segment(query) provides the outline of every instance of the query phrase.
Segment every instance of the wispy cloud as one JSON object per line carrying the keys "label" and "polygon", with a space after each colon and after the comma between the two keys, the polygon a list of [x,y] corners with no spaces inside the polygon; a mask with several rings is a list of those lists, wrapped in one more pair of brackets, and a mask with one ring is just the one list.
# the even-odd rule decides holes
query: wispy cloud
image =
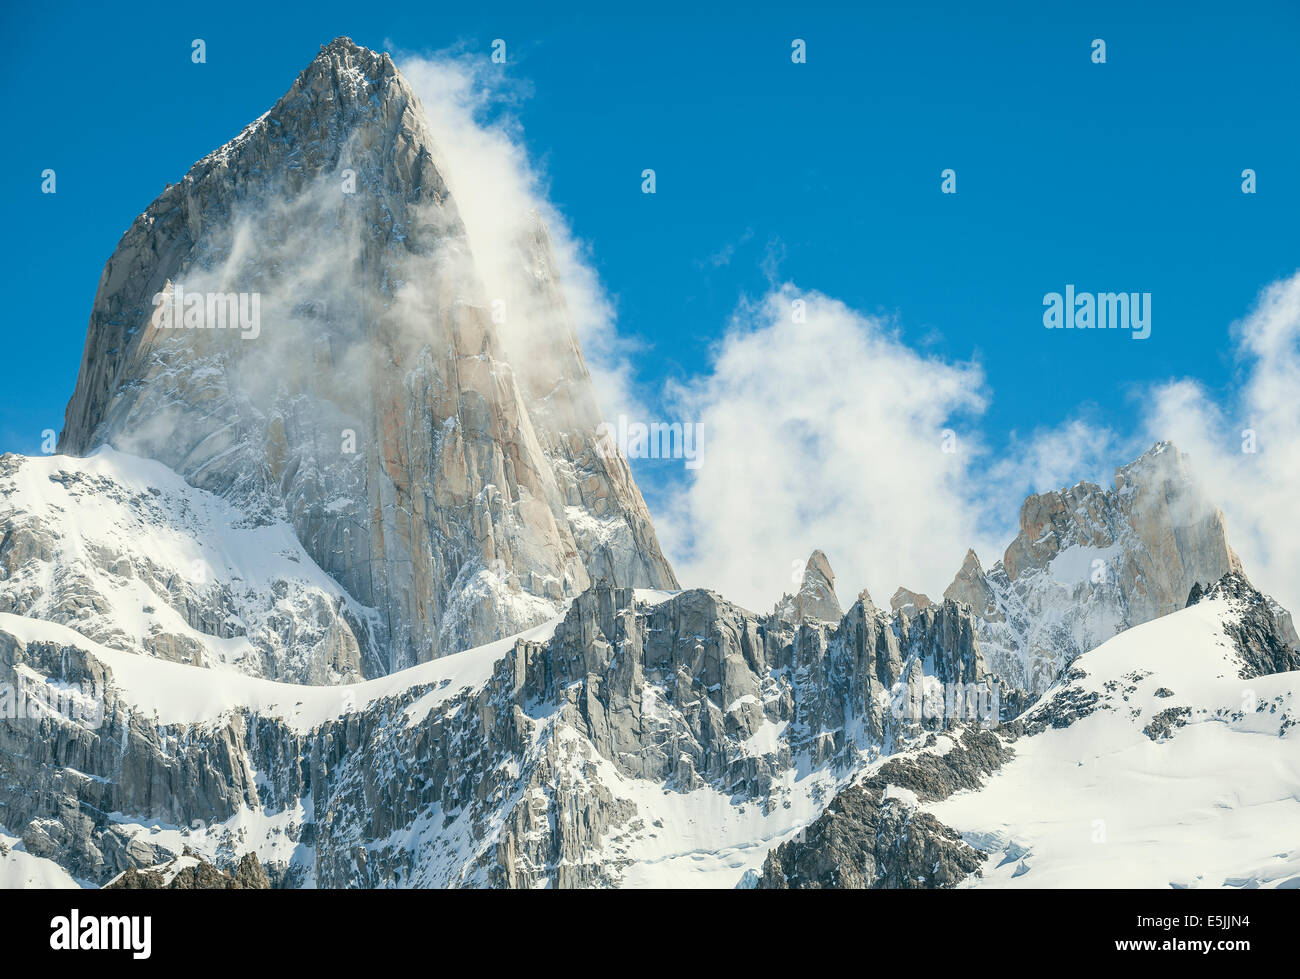
{"label": "wispy cloud", "polygon": [[1300,609],[1300,496],[1300,318],[1300,272],[1263,290],[1254,309],[1231,329],[1240,370],[1238,385],[1218,401],[1195,379],[1179,379],[1156,388],[1151,399],[1154,409],[1145,430],[1149,437],[1169,438],[1191,455],[1194,468],[1209,495],[1226,513],[1230,540],[1255,584],[1293,610]]}
{"label": "wispy cloud", "polygon": [[599,280],[587,245],[573,232],[567,220],[549,199],[546,175],[530,157],[515,110],[529,97],[531,89],[482,55],[452,50],[431,55],[397,54],[397,65],[418,95],[429,122],[449,188],[458,208],[488,298],[505,301],[505,319],[496,326],[507,349],[528,350],[528,356],[511,356],[512,367],[544,370],[543,352],[529,341],[539,333],[536,316],[547,315],[546,308],[520,293],[518,240],[533,229],[538,216],[549,231],[567,314],[582,346],[605,415],[629,411],[640,414],[632,392],[629,356],[637,347],[617,334],[613,301]]}

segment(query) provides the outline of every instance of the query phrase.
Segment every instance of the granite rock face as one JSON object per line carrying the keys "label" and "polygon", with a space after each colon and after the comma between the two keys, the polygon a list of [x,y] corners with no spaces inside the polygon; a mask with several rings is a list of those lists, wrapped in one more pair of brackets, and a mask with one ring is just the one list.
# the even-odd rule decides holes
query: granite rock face
{"label": "granite rock face", "polygon": [[913,617],[918,611],[926,608],[934,603],[927,595],[914,592],[904,587],[900,586],[891,598],[890,607],[892,612],[901,612]]}
{"label": "granite rock face", "polygon": [[[580,595],[548,634],[437,660],[398,676],[340,689],[241,685],[221,710],[153,699],[153,670],[193,670],[107,649],[63,628],[0,615],[0,683],[24,689],[28,707],[0,721],[0,824],[20,829],[30,852],[52,859],[83,880],[106,881],[130,868],[155,868],[190,849],[220,867],[256,852],[273,880],[285,886],[605,886],[640,881],[680,846],[674,834],[687,831],[701,849],[727,850],[729,833],[751,834],[754,820],[778,833],[815,814],[863,762],[953,725],[943,716],[919,719],[898,708],[909,684],[957,683],[985,675],[968,612],[951,602],[910,623],[858,602],[834,625],[755,616],[704,590],[640,600],[633,590],[597,585]],[[83,717],[57,693],[77,691],[98,709]],[[158,835],[147,826],[201,827]],[[713,817],[684,817],[703,804]]]}
{"label": "granite rock face", "polygon": [[[620,587],[676,586],[624,459],[599,450],[597,405],[558,281],[549,238],[537,220],[519,246],[519,293],[533,297],[510,311],[528,321],[511,329],[553,356],[528,360],[518,374],[501,338],[444,167],[419,100],[389,59],[341,38],[326,46],[271,110],[165,190],[127,230],[101,276],[75,392],[69,403],[59,448],[77,456],[103,445],[163,462],[193,485],[231,501],[256,522],[288,521],[310,557],[360,605],[378,610],[384,673],[534,626],[600,576]],[[243,298],[260,313],[255,328],[222,326],[223,297]],[[154,314],[159,300],[182,303],[170,327]]]}
{"label": "granite rock face", "polygon": [[1183,454],[1170,443],[1159,443],[1136,461],[1117,470],[1113,490],[1085,482],[1068,489],[1029,496],[1020,510],[1020,531],[998,563],[986,571],[972,550],[944,595],[970,607],[980,622],[980,643],[991,668],[1007,686],[1038,694],[1047,689],[1072,659],[1123,630],[1182,608],[1193,583],[1219,580],[1225,573],[1241,571],[1240,562],[1228,543],[1223,514],[1202,496]]}
{"label": "granite rock face", "polygon": [[807,562],[798,591],[792,595],[784,595],[776,607],[776,614],[795,623],[811,621],[836,622],[843,614],[834,587],[835,576],[827,557],[821,550],[815,550]]}

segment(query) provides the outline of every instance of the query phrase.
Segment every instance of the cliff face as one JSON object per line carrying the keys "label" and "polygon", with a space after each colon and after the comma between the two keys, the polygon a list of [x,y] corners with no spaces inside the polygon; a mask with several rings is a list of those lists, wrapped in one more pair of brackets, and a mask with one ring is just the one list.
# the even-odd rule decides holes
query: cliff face
{"label": "cliff face", "polygon": [[944,597],[969,605],[980,621],[980,642],[992,670],[1007,684],[1040,694],[1059,676],[1069,661],[1122,631],[1183,608],[1191,587],[1242,569],[1228,542],[1223,514],[1201,495],[1184,455],[1170,443],[1159,443],[1136,461],[1117,470],[1113,490],[1084,482],[1070,488],[1029,496],[1020,510],[1020,531],[999,562],[986,572],[974,552],[970,552]]}
{"label": "cliff face", "polygon": [[910,623],[858,602],[837,622],[788,623],[777,616],[755,616],[704,590],[670,596],[596,585],[576,599],[566,614],[524,636],[416,666],[398,675],[341,687],[294,686],[107,649],[60,625],[0,613],[0,686],[19,692],[21,708],[0,715],[0,819],[34,856],[56,861],[80,878],[103,882],[130,868],[158,868],[189,849],[210,862],[230,863],[252,851],[280,884],[331,886],[583,886],[694,881],[734,887],[739,859],[757,869],[764,851],[754,841],[780,836],[812,818],[862,763],[961,721],[908,714],[908,688],[971,684],[985,674],[968,613],[950,602]]}
{"label": "cliff face", "polygon": [[[312,559],[360,604],[378,609],[385,672],[534,626],[597,578],[625,587],[674,587],[675,581],[625,461],[598,451],[599,408],[564,303],[549,239],[539,221],[518,245],[520,285],[511,294],[512,335],[534,336],[532,349],[504,350],[475,260],[420,103],[389,59],[339,38],[323,50],[272,109],[162,193],[127,231],[101,277],[77,385],[68,406],[60,449],[82,455],[103,444],[161,461],[192,484],[231,501],[257,523],[286,519]],[[219,323],[226,296],[248,316],[235,328]],[[179,304],[172,329],[154,315],[158,296]],[[528,360],[518,375],[508,360],[515,354]]]}
{"label": "cliff face", "polygon": [[[812,553],[796,591],[759,616],[706,589],[679,593],[625,460],[603,450],[601,417],[545,224],[528,215],[484,275],[423,109],[389,59],[341,39],[327,46],[269,112],[167,189],[129,229],[103,272],[58,457],[0,457],[0,860],[26,879],[160,886],[581,886],[942,887],[1019,880],[1096,884],[1097,853],[1077,819],[1114,800],[1097,785],[1126,784],[1136,806],[1111,818],[1120,835],[1104,872],[1122,875],[1191,810],[1213,814],[1245,763],[1267,802],[1221,839],[1257,838],[1260,856],[1291,846],[1274,804],[1296,797],[1293,767],[1299,644],[1290,615],[1246,582],[1219,513],[1198,494],[1183,456],[1164,442],[1117,473],[1113,490],[1086,483],[1026,499],[1016,540],[987,572],[972,551],[940,602],[900,587],[885,613],[864,592],[845,610],[826,554]],[[1300,853],[1252,877],[1234,863],[1255,851],[1225,845],[1214,879],[1284,881],[1300,872]],[[1185,875],[1188,857],[1177,852],[1159,867]]]}

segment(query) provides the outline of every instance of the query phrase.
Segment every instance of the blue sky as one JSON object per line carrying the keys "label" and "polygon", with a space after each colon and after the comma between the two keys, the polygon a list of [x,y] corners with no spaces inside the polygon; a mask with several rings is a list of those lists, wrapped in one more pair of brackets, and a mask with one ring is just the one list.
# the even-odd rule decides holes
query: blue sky
{"label": "blue sky", "polygon": [[[993,14],[966,4],[745,4],[741,15],[691,4],[628,5],[620,14],[575,4],[347,4],[324,1],[292,11],[274,5],[5,7],[4,93],[10,150],[3,155],[5,237],[0,246],[8,301],[1,364],[0,451],[37,452],[42,429],[60,429],[100,272],[123,231],[164,187],[274,103],[323,43],[342,33],[369,47],[487,54],[493,37],[507,40],[510,76],[526,84],[529,96],[514,108],[531,155],[617,306],[619,334],[641,342],[633,380],[651,405],[666,382],[702,375],[738,303],[787,280],[894,323],[909,347],[949,362],[979,361],[991,396],[980,427],[994,454],[1013,437],[1079,417],[1126,432],[1146,408],[1140,391],[1169,378],[1195,376],[1211,393],[1228,389],[1238,368],[1228,341],[1228,325],[1246,315],[1263,287],[1300,269],[1300,114],[1295,71],[1300,15],[1295,3],[1005,3]],[[1061,335],[1041,328],[1042,296],[1070,282],[1082,290],[1151,292],[1153,335],[1140,343],[1121,333]],[[642,463],[637,472],[653,501],[672,491],[677,472]],[[42,195],[40,175],[47,166],[57,171],[57,194]],[[807,40],[807,64],[791,64],[791,38]],[[190,40],[206,40],[207,65],[190,63]],[[640,172],[656,169],[658,194],[640,193]],[[942,169],[956,170],[958,194],[940,194]],[[1258,172],[1258,194],[1241,194],[1241,170]],[[1089,60],[1093,38],[1106,39],[1107,64]]]}

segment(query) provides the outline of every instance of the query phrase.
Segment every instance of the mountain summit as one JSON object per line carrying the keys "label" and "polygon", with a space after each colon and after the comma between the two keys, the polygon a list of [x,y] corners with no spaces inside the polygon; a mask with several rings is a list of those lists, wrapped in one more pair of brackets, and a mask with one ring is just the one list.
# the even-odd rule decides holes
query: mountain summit
{"label": "mountain summit", "polygon": [[969,605],[981,622],[980,642],[992,670],[1005,682],[1038,694],[1054,682],[1069,661],[1127,629],[1182,609],[1192,585],[1242,571],[1241,562],[1228,543],[1224,515],[1202,493],[1186,456],[1170,442],[1159,442],[1133,462],[1116,470],[1113,490],[1083,481],[1072,487],[1029,496],[1020,508],[1020,532],[1007,548],[1003,559],[986,572],[972,550],[943,596]]}
{"label": "mountain summit", "polygon": [[598,451],[599,409],[564,300],[548,235],[539,218],[521,215],[517,295],[529,298],[503,310],[513,334],[530,336],[526,376],[517,374],[498,329],[499,297],[489,296],[452,191],[459,175],[447,173],[419,99],[388,57],[339,38],[323,48],[273,108],[167,188],[134,222],[105,266],[92,312],[78,382],[67,409],[60,450],[81,456],[103,445],[163,462],[192,485],[230,501],[257,523],[287,521],[311,558],[361,604],[378,610],[379,632],[355,637],[366,649],[367,673],[387,672],[526,629],[554,615],[561,604],[601,577],[614,586],[671,588],[677,585],[625,460]]}
{"label": "mountain summit", "polygon": [[323,48],[281,101],[159,197],[130,227],[103,272],[59,456],[0,456],[0,883],[174,887],[745,887],[1192,886],[1297,887],[1299,641],[1290,614],[1251,586],[1227,540],[1224,518],[1199,492],[1182,454],[1165,442],[1116,472],[1113,490],[1086,483],[1026,499],[1017,537],[989,570],[971,550],[941,599],[900,588],[883,611],[865,590],[845,609],[825,552],[791,565],[795,593],[758,615],[705,588],[678,592],[624,458],[605,450],[600,415],[547,227],[536,213],[479,232],[476,174],[451,173],[416,94],[388,59],[342,38]]}

